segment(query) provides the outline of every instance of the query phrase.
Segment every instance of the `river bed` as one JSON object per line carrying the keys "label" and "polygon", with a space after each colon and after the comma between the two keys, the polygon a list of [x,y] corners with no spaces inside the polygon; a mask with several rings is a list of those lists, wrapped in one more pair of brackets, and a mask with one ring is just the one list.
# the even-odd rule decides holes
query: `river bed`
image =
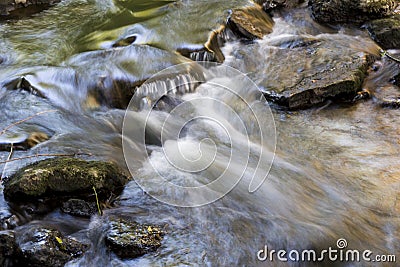
{"label": "river bed", "polygon": [[[81,219],[56,211],[35,219],[1,201],[2,214],[17,212],[21,222],[53,224],[63,232],[90,240],[91,248],[81,259],[70,262],[66,266],[244,266],[309,265],[305,262],[277,263],[257,260],[257,252],[267,246],[273,250],[312,249],[321,250],[336,246],[337,239],[345,238],[350,249],[371,250],[374,254],[399,254],[400,244],[400,153],[400,110],[383,108],[372,99],[355,103],[327,102],[318,107],[297,111],[290,111],[262,100],[256,87],[242,94],[242,88],[234,88],[234,92],[244,97],[260,119],[250,132],[241,131],[240,124],[221,108],[206,103],[190,105],[171,115],[170,121],[164,126],[173,128],[194,116],[209,115],[220,120],[228,133],[221,129],[219,124],[196,122],[188,128],[183,136],[166,135],[163,146],[149,143],[150,154],[140,149],[130,153],[134,159],[126,166],[122,138],[125,109],[112,107],[113,101],[93,99],[89,87],[103,77],[104,88],[108,88],[109,77],[130,80],[144,80],[166,67],[182,63],[197,72],[202,70],[197,63],[175,52],[182,49],[199,49],[207,40],[209,32],[225,21],[231,7],[251,5],[249,1],[108,1],[104,0],[82,1],[67,0],[28,18],[0,22],[0,55],[4,62],[0,66],[0,129],[39,112],[44,113],[10,129],[5,138],[15,138],[33,132],[44,132],[51,138],[26,151],[14,151],[12,158],[33,157],[0,165],[4,178],[27,164],[38,160],[37,154],[80,154],[85,159],[110,160],[131,171],[136,180],[148,183],[144,190],[134,180],[126,186],[117,206],[104,210],[104,216],[96,215],[89,219]],[[283,58],[276,62],[269,58],[268,53],[282,44],[279,38],[290,36],[324,38],[339,46],[346,46],[350,42],[361,51],[372,42],[366,33],[354,27],[330,28],[313,22],[305,7],[274,15],[275,24],[272,35],[251,44],[235,41],[224,45],[225,64],[243,72],[262,89],[272,75],[278,82],[281,76],[293,75],[290,59]],[[103,238],[107,217],[121,214],[138,222],[168,225],[168,233],[157,251],[132,260],[122,260],[107,251]],[[245,152],[241,143],[243,136],[248,137],[252,145],[248,160],[250,168],[257,168],[269,176],[253,194],[248,191],[250,178],[246,176],[230,191],[231,183],[221,185],[216,191],[230,192],[206,205],[169,205],[180,198],[180,191],[159,187],[153,179],[160,175],[180,185],[205,183],[217,176],[224,164],[232,163],[231,176],[239,175],[245,168],[240,154]],[[228,75],[217,66],[205,83],[173,96],[180,102],[189,103],[200,96],[212,98],[240,111],[240,100],[219,93],[213,81],[231,81],[240,76]],[[164,152],[174,141],[181,142],[184,155],[211,158],[216,147],[221,165],[211,167],[207,172],[186,172],[170,163]],[[370,87],[384,87],[385,71],[399,67],[388,64],[367,81]],[[10,90],[14,80],[22,76],[42,90]],[[139,99],[130,111],[139,126],[146,118]],[[113,43],[135,35],[133,44],[117,48],[109,55]],[[170,114],[169,110],[159,110],[151,118],[161,121]],[[266,130],[267,143],[260,142],[258,128]],[[278,72],[273,64],[287,65],[288,73]],[[199,155],[192,151],[205,139],[212,140],[199,147]],[[0,161],[6,160],[10,154],[6,151],[0,151]],[[258,165],[260,148],[268,152]],[[244,120],[245,126],[252,125],[252,120]],[[140,142],[133,137],[131,143]],[[232,136],[230,127],[236,131]]]}

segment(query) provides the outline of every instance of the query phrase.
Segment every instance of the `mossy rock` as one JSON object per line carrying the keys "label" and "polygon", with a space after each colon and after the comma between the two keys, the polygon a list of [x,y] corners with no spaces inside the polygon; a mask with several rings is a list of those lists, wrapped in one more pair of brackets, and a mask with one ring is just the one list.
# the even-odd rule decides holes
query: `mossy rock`
{"label": "mossy rock", "polygon": [[374,20],[368,23],[366,27],[372,39],[378,43],[383,49],[400,49],[400,15],[396,15],[391,17],[380,19]]}
{"label": "mossy rock", "polygon": [[21,229],[16,235],[16,239],[20,256],[17,258],[20,262],[21,266],[36,266],[47,267],[64,266],[67,262],[80,257],[89,249],[90,245],[80,242],[76,239],[68,236],[64,236],[60,231],[55,229],[41,226],[30,225]]}
{"label": "mossy rock", "polygon": [[358,23],[362,23],[371,20],[380,18],[391,15],[394,11],[398,3],[396,0],[377,0],[373,1],[365,0],[333,0],[329,1],[323,0],[309,0],[309,5],[313,16],[316,21],[324,23],[345,23],[349,22]]}
{"label": "mossy rock", "polygon": [[153,225],[146,225],[131,221],[128,221],[120,218],[116,219],[112,218],[109,223],[109,228],[106,234],[106,243],[108,248],[121,258],[135,258],[150,252],[154,251],[161,246],[161,242],[164,234],[164,232],[160,227]]}
{"label": "mossy rock", "polygon": [[93,187],[95,188],[100,197],[105,197],[111,194],[111,192],[117,193],[122,191],[124,185],[129,181],[129,177],[115,164],[110,162],[92,161],[87,161],[75,158],[53,158],[37,162],[21,169],[12,176],[5,182],[4,189],[5,198],[8,200],[19,200],[36,199],[44,197],[81,196],[88,196],[94,193]]}

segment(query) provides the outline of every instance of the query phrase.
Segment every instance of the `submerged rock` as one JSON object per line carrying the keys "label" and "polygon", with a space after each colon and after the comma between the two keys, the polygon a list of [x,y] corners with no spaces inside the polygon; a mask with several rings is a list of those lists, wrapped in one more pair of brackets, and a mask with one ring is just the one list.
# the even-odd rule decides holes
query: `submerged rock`
{"label": "submerged rock", "polygon": [[[137,89],[148,79],[162,70],[178,64],[192,62],[180,55],[147,45],[131,45],[129,46],[81,53],[72,57],[60,67],[34,67],[9,79],[6,84],[0,85],[8,89],[23,89],[41,97],[48,98],[54,105],[60,105],[64,108],[76,110],[104,106],[116,108],[126,108]],[[181,73],[170,74],[173,78],[178,74],[185,75],[198,67],[194,62],[190,69],[182,69]]]}
{"label": "submerged rock", "polygon": [[154,251],[161,246],[162,238],[164,234],[163,230],[157,226],[153,225],[144,225],[121,219],[112,219],[109,223],[109,228],[106,234],[106,243],[110,250],[120,257],[123,258],[135,258],[150,252]]}
{"label": "submerged rock", "polygon": [[88,250],[89,246],[90,245],[81,243],[74,238],[63,235],[60,231],[50,228],[39,226],[30,226],[22,228],[17,234],[17,241],[19,252],[21,255],[20,259],[24,264],[24,266],[35,266],[48,267],[63,266],[68,262],[83,255],[84,252]]}
{"label": "submerged rock", "polygon": [[117,193],[122,191],[124,185],[129,181],[129,177],[124,174],[114,163],[95,161],[87,161],[75,158],[53,158],[37,162],[27,166],[21,169],[6,181],[4,189],[5,199],[12,201],[16,201],[43,198],[41,197],[59,198],[63,196],[82,196],[87,197],[93,195],[93,186],[101,198],[105,198],[113,192]]}
{"label": "submerged rock", "polygon": [[381,18],[392,14],[399,3],[395,0],[377,0],[373,1],[367,0],[332,0],[328,1],[324,0],[309,0],[309,5],[313,16],[316,21],[324,23],[332,23],[351,22],[360,23],[374,19]]}
{"label": "submerged rock", "polygon": [[62,212],[75,216],[86,217],[90,217],[98,212],[95,202],[88,202],[84,200],[80,199],[70,199],[67,201],[62,203],[61,210]]}
{"label": "submerged rock", "polygon": [[[367,98],[371,97],[379,106],[387,108],[393,108],[397,109],[400,108],[400,60],[398,63],[391,58],[385,56],[380,60],[375,62],[375,64],[370,68],[368,76],[363,85],[363,91],[359,92],[366,97],[363,98]],[[398,58],[399,54],[393,54],[389,56],[394,58]]]}
{"label": "submerged rock", "polygon": [[366,24],[366,28],[370,34],[373,40],[377,42],[383,49],[400,49],[400,15],[396,15],[391,17],[380,19],[374,20]]}

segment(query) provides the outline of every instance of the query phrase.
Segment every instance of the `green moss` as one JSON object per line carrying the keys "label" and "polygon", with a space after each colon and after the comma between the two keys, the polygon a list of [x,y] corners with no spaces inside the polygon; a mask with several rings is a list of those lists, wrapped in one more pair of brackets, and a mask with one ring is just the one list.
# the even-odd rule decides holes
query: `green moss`
{"label": "green moss", "polygon": [[13,175],[5,185],[5,196],[9,199],[14,199],[24,197],[38,197],[38,196],[63,194],[67,195],[76,194],[93,194],[93,186],[99,191],[103,192],[108,191],[113,191],[121,187],[127,183],[130,179],[112,162],[89,161],[73,158],[54,158],[45,160],[26,166]]}

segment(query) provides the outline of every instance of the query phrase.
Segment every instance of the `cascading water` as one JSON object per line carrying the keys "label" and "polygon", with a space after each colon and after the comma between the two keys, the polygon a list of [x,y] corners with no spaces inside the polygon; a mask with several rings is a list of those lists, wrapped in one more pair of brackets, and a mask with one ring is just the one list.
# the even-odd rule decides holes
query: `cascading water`
{"label": "cascading water", "polygon": [[[93,216],[90,220],[72,217],[57,210],[45,216],[32,216],[22,207],[8,207],[6,202],[0,200],[1,214],[17,213],[19,225],[45,223],[90,243],[92,248],[81,258],[71,262],[66,266],[269,266],[309,265],[308,262],[273,262],[257,260],[257,252],[264,248],[292,250],[337,248],[337,239],[345,238],[350,249],[371,250],[375,254],[396,254],[400,247],[400,226],[398,192],[400,159],[398,154],[399,110],[388,111],[377,108],[373,101],[354,105],[338,104],[320,109],[293,112],[269,107],[253,80],[263,91],[285,79],[300,81],[303,73],[326,64],[323,57],[332,50],[322,50],[320,60],[296,62],[282,56],[285,51],[316,42],[326,42],[333,48],[345,48],[376,54],[376,45],[358,29],[333,29],[316,24],[300,9],[277,15],[272,35],[251,43],[231,42],[224,45],[225,66],[197,63],[165,49],[199,48],[210,30],[223,18],[206,21],[199,13],[215,17],[226,15],[228,9],[248,1],[181,1],[75,2],[63,1],[60,5],[25,20],[1,24],[0,53],[6,55],[0,75],[0,110],[2,114],[0,129],[39,112],[55,110],[33,118],[26,123],[13,126],[2,138],[17,138],[36,131],[44,132],[51,138],[27,151],[14,151],[13,158],[46,154],[86,153],[88,159],[112,160],[132,173],[134,180],[126,186],[117,206],[104,210],[104,216]],[[167,233],[158,251],[132,260],[122,260],[107,250],[103,239],[108,217],[121,215],[141,223],[151,223],[164,226]],[[383,67],[365,82],[369,87],[383,90],[387,73],[395,74],[397,65],[382,61]],[[3,176],[8,176],[24,165],[37,160],[33,157],[3,164]],[[110,48],[132,34],[136,36],[128,46]],[[207,59],[210,55],[203,52],[193,52],[192,59]],[[133,90],[128,100],[115,91]],[[2,151],[0,155],[4,161],[10,153]],[[137,12],[127,12],[126,6]],[[103,24],[97,23],[104,16]],[[364,265],[354,262],[348,265]]]}

